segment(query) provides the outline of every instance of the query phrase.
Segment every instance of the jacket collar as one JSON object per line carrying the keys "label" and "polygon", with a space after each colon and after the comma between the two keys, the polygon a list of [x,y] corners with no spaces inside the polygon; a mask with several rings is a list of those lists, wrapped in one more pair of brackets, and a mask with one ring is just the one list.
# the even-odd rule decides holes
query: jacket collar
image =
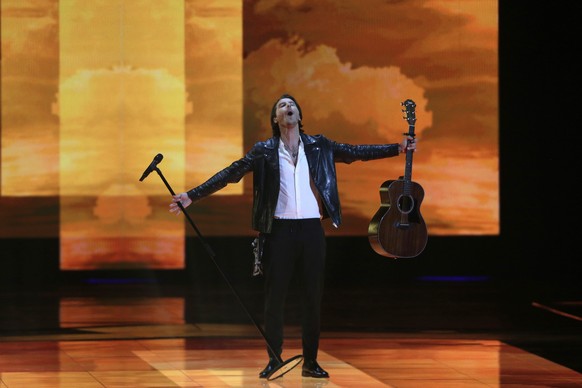
{"label": "jacket collar", "polygon": [[[274,136],[270,138],[265,142],[265,147],[269,149],[277,149],[279,145],[280,140],[280,136]],[[300,133],[301,140],[304,144],[305,145],[311,145],[316,143],[316,139],[314,137],[304,133]]]}
{"label": "jacket collar", "polygon": [[312,144],[316,142],[314,137],[311,136],[304,133],[301,133],[300,136],[304,145],[307,144]]}

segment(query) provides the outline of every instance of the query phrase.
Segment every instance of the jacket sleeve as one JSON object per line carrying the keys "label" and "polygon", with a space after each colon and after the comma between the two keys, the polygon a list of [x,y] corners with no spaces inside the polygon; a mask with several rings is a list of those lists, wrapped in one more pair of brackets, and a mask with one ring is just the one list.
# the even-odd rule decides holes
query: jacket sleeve
{"label": "jacket sleeve", "polygon": [[364,161],[385,158],[399,155],[399,143],[389,144],[365,145],[352,145],[343,143],[339,143],[331,141],[335,162],[351,163],[355,161]]}
{"label": "jacket sleeve", "polygon": [[223,188],[228,184],[237,183],[242,179],[242,177],[252,170],[257,147],[255,146],[252,150],[247,153],[244,157],[234,162],[229,166],[220,171],[203,183],[187,192],[188,197],[194,202],[206,197],[218,191]]}

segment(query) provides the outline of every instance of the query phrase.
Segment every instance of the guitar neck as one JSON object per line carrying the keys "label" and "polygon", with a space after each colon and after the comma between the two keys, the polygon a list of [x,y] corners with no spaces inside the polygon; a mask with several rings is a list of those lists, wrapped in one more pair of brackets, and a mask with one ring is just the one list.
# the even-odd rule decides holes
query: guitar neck
{"label": "guitar neck", "polygon": [[[406,157],[404,177],[404,194],[410,194],[411,186],[410,182],[412,181],[412,172],[413,156],[414,150],[406,150]],[[414,130],[414,124],[410,124],[409,129],[408,136],[415,137]]]}
{"label": "guitar neck", "polygon": [[[400,104],[406,108],[402,111],[406,113],[406,119],[409,125],[408,129],[408,133],[403,134],[414,139],[415,137],[415,127],[416,119],[415,110],[416,104],[410,99],[408,99]],[[405,195],[411,195],[412,186],[411,182],[413,155],[414,150],[406,150],[406,162],[405,169],[403,190]]]}

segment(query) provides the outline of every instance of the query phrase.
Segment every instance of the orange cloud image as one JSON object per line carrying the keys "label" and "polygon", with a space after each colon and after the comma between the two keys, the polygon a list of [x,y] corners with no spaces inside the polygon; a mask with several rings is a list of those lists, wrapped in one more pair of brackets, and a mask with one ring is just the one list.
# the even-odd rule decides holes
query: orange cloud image
{"label": "orange cloud image", "polygon": [[[177,185],[183,185],[186,96],[184,85],[183,19],[184,11],[182,4],[140,2],[144,7],[134,8],[124,1],[111,1],[93,4],[63,3],[59,6],[60,26],[60,80],[57,107],[60,123],[59,136],[60,253],[62,269],[147,268],[182,268],[184,263],[184,228],[180,221],[161,211],[159,197],[170,197],[164,185],[152,178],[141,183],[138,179],[157,153],[173,156],[171,162],[163,165]],[[180,20],[177,29],[174,22]]]}
{"label": "orange cloud image", "polygon": [[[180,192],[202,182],[234,159],[238,159],[243,151],[242,113],[243,109],[242,40],[242,5],[240,1],[221,0],[209,2],[189,1],[185,2],[185,64],[186,88],[189,106],[186,118],[186,136],[185,140],[186,158],[186,181],[189,186],[179,188]],[[220,195],[242,195],[242,185],[231,185],[220,191]]]}
{"label": "orange cloud image", "polygon": [[58,15],[56,2],[50,1],[2,1],[2,31],[1,35],[2,49],[2,117],[1,140],[2,147],[0,168],[1,186],[0,193],[5,196],[24,197],[38,195],[43,196],[58,195],[58,119],[51,110],[58,90]]}
{"label": "orange cloud image", "polygon": [[[132,182],[147,194],[165,194],[165,187],[158,185],[140,184],[137,179],[155,155],[154,150],[163,154],[183,155],[184,118],[184,89],[181,81],[162,69],[135,69],[128,66],[115,66],[109,69],[83,70],[61,82],[58,105],[61,123],[60,132],[60,152],[61,156],[60,175],[60,195],[100,195],[113,183]],[[176,176],[183,170],[183,164],[178,163],[182,158],[178,158],[172,163],[164,167]]]}
{"label": "orange cloud image", "polygon": [[[184,226],[180,219],[167,217],[167,190],[155,176],[140,183],[136,180],[157,152],[165,155],[162,168],[177,192],[193,187],[243,155],[257,141],[271,136],[269,113],[274,100],[283,93],[292,93],[302,105],[306,133],[321,133],[337,141],[358,144],[400,142],[409,125],[402,118],[400,103],[410,97],[416,104],[418,151],[414,155],[412,178],[426,190],[421,209],[431,235],[483,235],[499,233],[499,148],[497,28],[497,1],[489,0],[366,1],[300,0],[212,1],[109,1],[100,2],[2,1],[2,126],[1,205],[7,210],[17,198],[44,198],[20,216],[11,210],[2,230],[8,235],[54,234],[52,224],[59,223],[58,234],[79,241],[69,251],[73,257],[94,246],[96,260],[110,260],[107,265],[167,265],[153,251],[174,255],[183,242],[171,247],[135,241],[127,244],[115,239],[155,233],[183,240]],[[404,156],[378,161],[337,166],[344,222],[340,229],[327,228],[331,235],[365,235],[369,221],[380,205],[379,189],[382,183],[404,174]],[[245,179],[190,208],[206,235],[250,235],[251,179]],[[97,244],[80,241],[90,235],[103,239]],[[33,219],[37,232],[22,225]],[[49,211],[58,206],[57,218]],[[119,204],[131,201],[131,208]]]}
{"label": "orange cloud image", "polygon": [[[305,128],[308,133],[322,133],[336,140],[353,143],[399,142],[408,128],[401,118],[399,103],[409,97],[417,103],[416,129],[420,149],[414,155],[413,179],[426,189],[421,211],[433,235],[497,234],[499,230],[499,214],[497,6],[496,1],[452,1],[388,2],[372,0],[363,5],[359,2],[266,0],[245,3],[244,13],[245,33],[245,126],[253,142],[269,135],[268,113],[274,99],[283,92],[289,92],[298,98],[303,109]],[[346,221],[340,230],[329,229],[332,234],[365,235],[368,221],[380,205],[378,189],[385,180],[396,179],[404,173],[404,162],[401,158],[338,166],[342,204]]]}

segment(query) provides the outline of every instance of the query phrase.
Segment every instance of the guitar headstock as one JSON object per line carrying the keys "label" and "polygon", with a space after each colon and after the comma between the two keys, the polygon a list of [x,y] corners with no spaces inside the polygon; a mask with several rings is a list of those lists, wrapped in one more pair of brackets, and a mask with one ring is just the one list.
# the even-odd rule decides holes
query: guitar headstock
{"label": "guitar headstock", "polygon": [[416,120],[415,110],[416,106],[415,102],[410,99],[408,99],[401,103],[401,105],[405,108],[401,111],[405,113],[404,120],[405,118],[409,125],[409,133],[405,134],[406,135],[414,136],[414,128]]}

